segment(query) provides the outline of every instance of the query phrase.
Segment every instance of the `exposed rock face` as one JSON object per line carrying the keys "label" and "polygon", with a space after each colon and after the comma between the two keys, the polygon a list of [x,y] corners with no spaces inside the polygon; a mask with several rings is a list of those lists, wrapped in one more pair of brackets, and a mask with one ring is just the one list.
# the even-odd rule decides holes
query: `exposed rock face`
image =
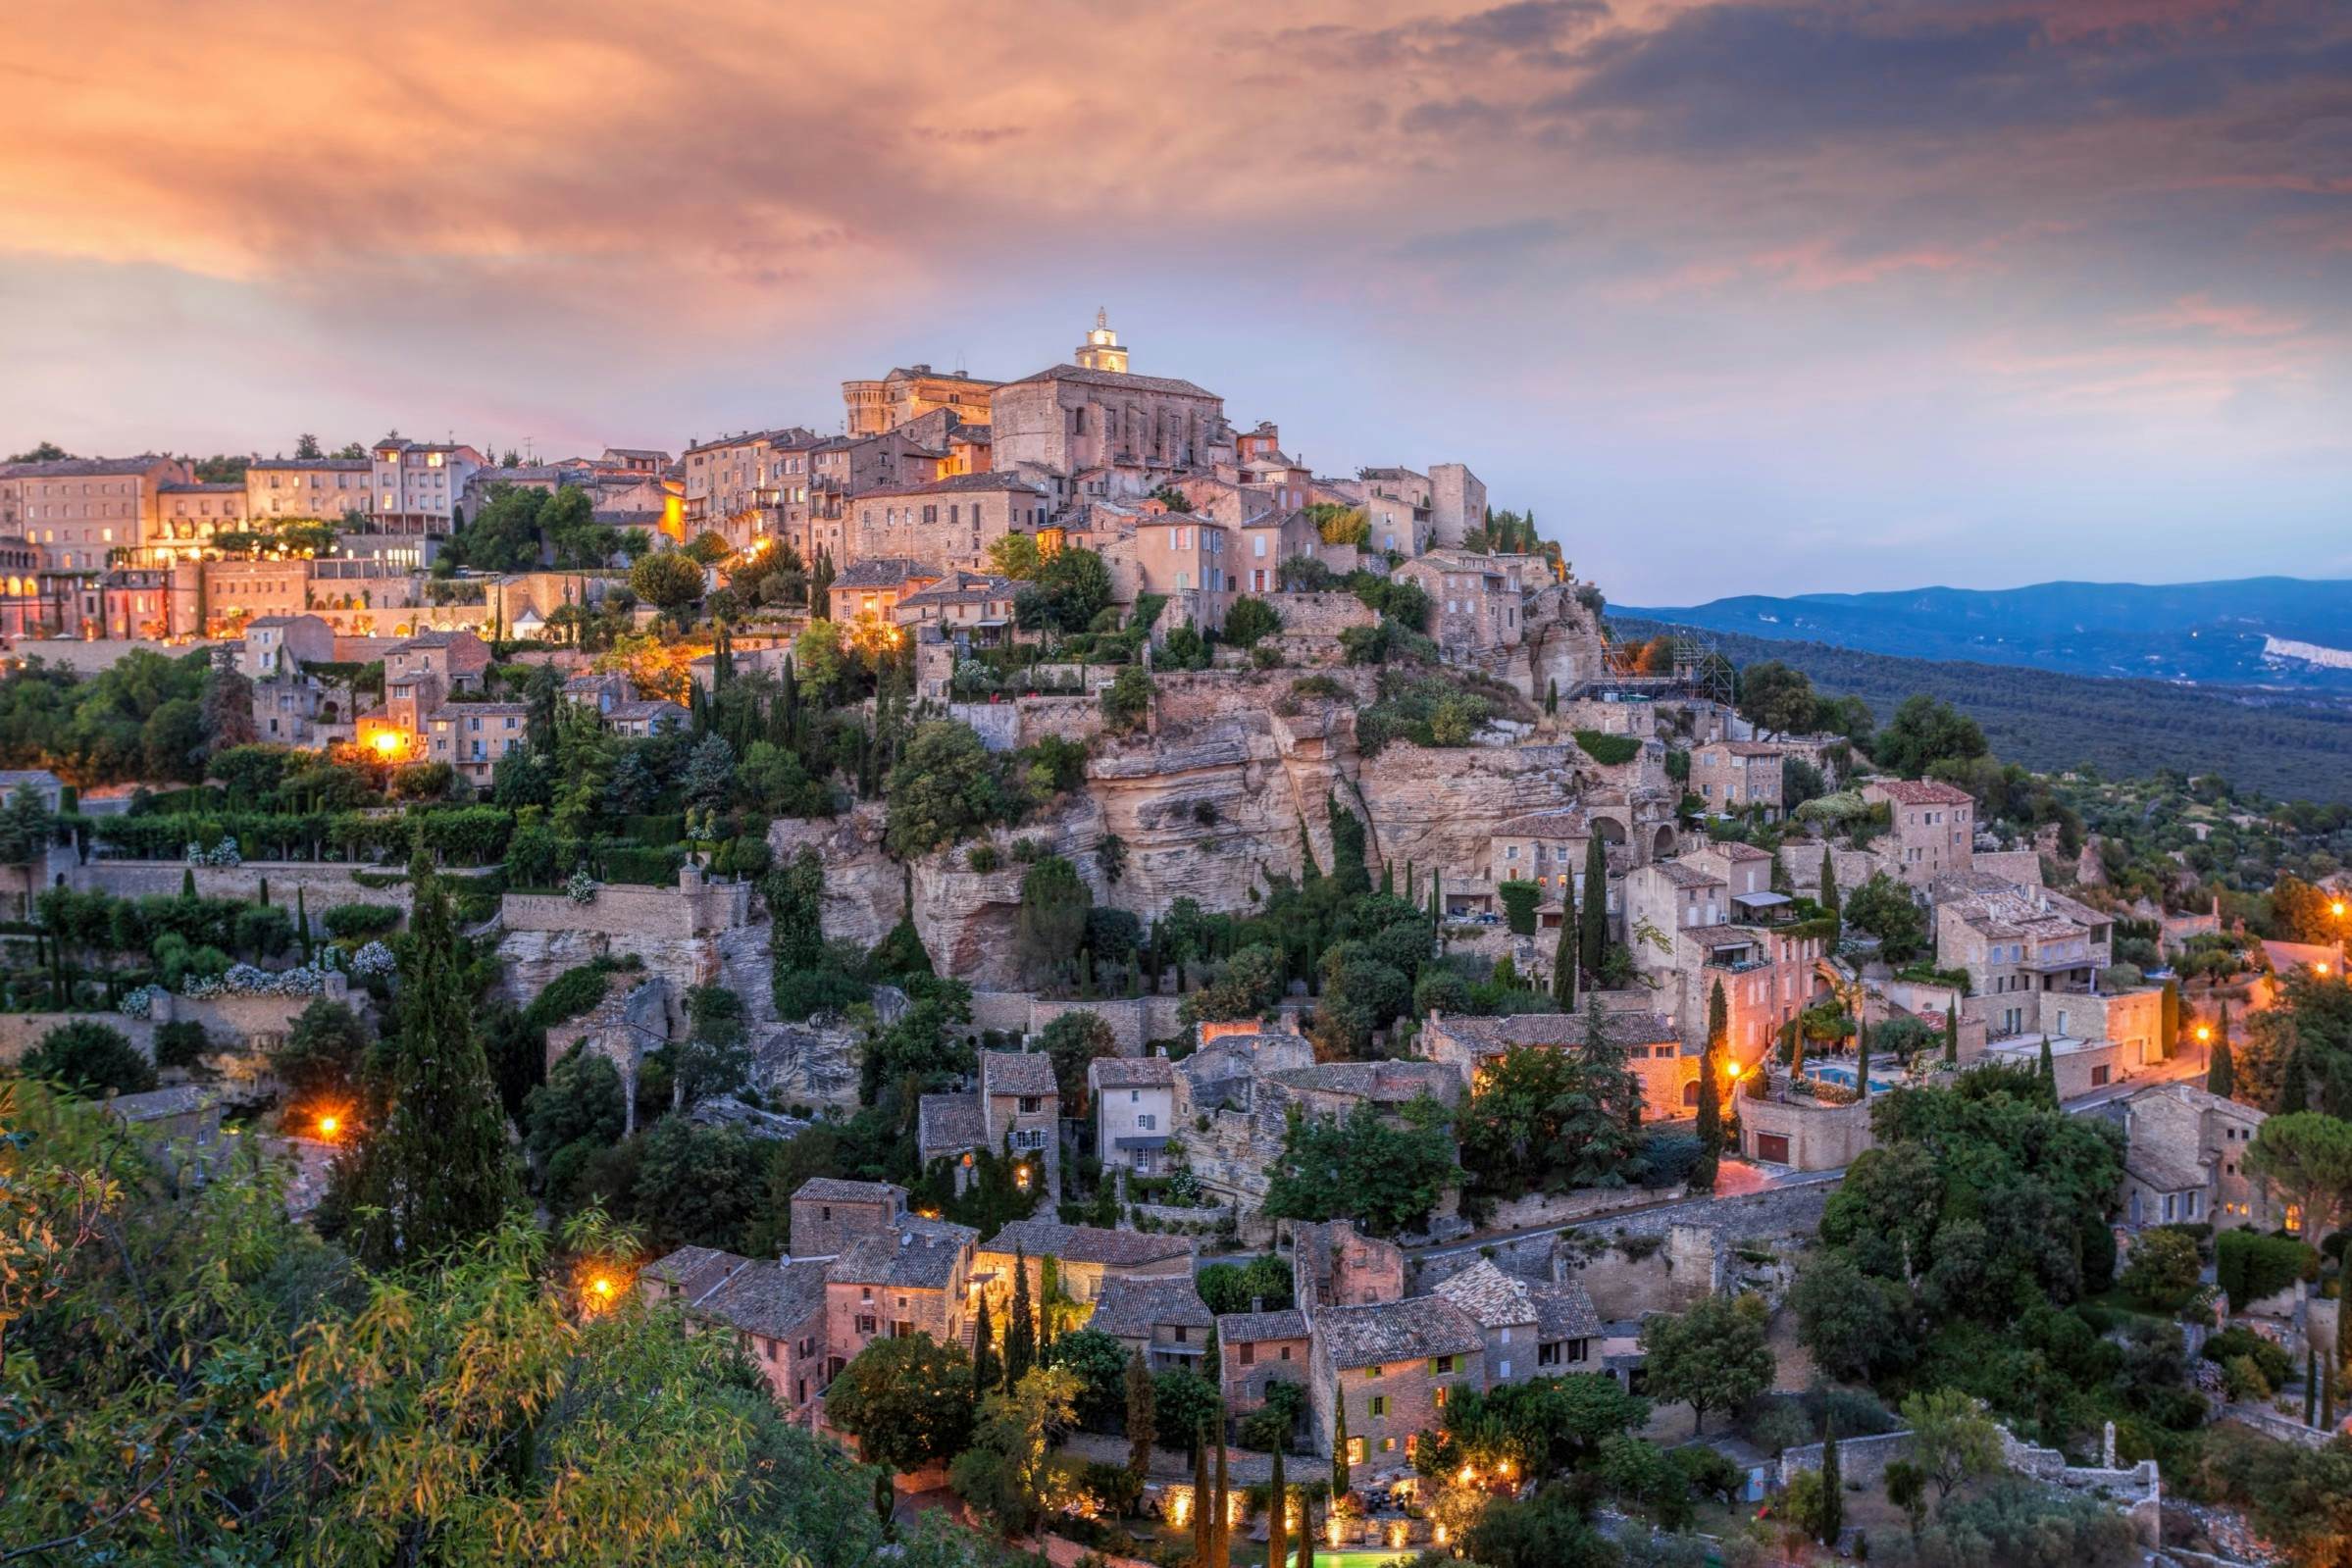
{"label": "exposed rock face", "polygon": [[1433,867],[1456,879],[1485,866],[1488,837],[1502,822],[1521,814],[1563,807],[1574,801],[1581,772],[1591,764],[1573,744],[1432,749],[1394,743],[1360,765],[1360,807],[1370,819],[1372,854],[1400,866],[1410,860],[1423,882]]}

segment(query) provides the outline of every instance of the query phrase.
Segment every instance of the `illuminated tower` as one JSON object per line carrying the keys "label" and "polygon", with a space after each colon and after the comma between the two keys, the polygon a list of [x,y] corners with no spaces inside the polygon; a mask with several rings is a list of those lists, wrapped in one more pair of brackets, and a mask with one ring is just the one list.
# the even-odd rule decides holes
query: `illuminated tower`
{"label": "illuminated tower", "polygon": [[1086,342],[1074,351],[1074,362],[1081,368],[1124,374],[1128,371],[1128,350],[1119,344],[1117,333],[1107,327],[1106,309],[1099,309],[1096,326],[1088,332]]}

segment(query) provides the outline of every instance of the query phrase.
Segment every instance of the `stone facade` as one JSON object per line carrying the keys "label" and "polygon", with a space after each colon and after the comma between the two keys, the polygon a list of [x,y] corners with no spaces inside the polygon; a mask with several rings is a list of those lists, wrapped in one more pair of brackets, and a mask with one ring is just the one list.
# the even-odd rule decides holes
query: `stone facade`
{"label": "stone facade", "polygon": [[1941,875],[1971,870],[1975,811],[1972,797],[1959,787],[1932,781],[1871,781],[1861,789],[1866,803],[1887,805],[1892,813],[1893,854],[1901,879],[1921,886]]}
{"label": "stone facade", "polygon": [[877,488],[855,498],[856,558],[900,558],[919,561],[938,570],[984,571],[989,565],[989,547],[1009,532],[1033,533],[1046,525],[1051,507],[1045,490],[1012,473],[994,472],[956,476],[908,486]]}
{"label": "stone facade", "polygon": [[1736,816],[1762,806],[1766,821],[1778,820],[1782,810],[1784,754],[1778,746],[1737,741],[1718,741],[1692,749],[1689,787],[1700,796],[1708,811]]}
{"label": "stone facade", "polygon": [[1459,547],[1466,533],[1484,528],[1488,503],[1487,487],[1465,465],[1458,463],[1434,464],[1429,472],[1432,536],[1438,547]]}
{"label": "stone facade", "polygon": [[1220,396],[1187,380],[1065,364],[995,388],[990,401],[995,462],[1007,468],[1031,462],[1059,474],[1125,463],[1150,470],[1177,470],[1202,464],[1216,440],[1231,441]]}
{"label": "stone facade", "polygon": [[2108,1111],[2124,1129],[2126,1144],[2121,1204],[2125,1224],[2134,1229],[2175,1223],[2275,1230],[2284,1218],[2269,1193],[2242,1171],[2243,1154],[2266,1117],[2260,1109],[2217,1096],[2182,1082],[2146,1087],[2120,1100]]}

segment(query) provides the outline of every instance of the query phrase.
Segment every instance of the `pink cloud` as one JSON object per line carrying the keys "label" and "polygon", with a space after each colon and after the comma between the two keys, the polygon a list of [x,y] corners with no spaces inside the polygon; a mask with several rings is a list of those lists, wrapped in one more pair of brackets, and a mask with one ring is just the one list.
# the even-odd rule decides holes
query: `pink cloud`
{"label": "pink cloud", "polygon": [[2126,318],[2124,325],[2165,330],[2195,331],[2235,338],[2269,338],[2289,336],[2305,330],[2306,323],[2255,304],[2219,302],[2202,292],[2185,295],[2164,309]]}

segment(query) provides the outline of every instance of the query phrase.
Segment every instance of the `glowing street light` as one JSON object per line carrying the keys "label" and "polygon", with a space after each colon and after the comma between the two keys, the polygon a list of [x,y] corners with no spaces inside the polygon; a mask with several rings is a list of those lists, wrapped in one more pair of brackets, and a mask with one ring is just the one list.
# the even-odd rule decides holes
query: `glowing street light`
{"label": "glowing street light", "polygon": [[2210,1026],[2200,1023],[2195,1029],[2195,1037],[2201,1043],[2209,1041],[2212,1037],[2212,1031]]}
{"label": "glowing street light", "polygon": [[318,1131],[322,1137],[331,1139],[336,1137],[340,1129],[341,1124],[339,1116],[332,1113],[322,1114],[318,1119]]}
{"label": "glowing street light", "polygon": [[402,746],[401,736],[396,731],[385,730],[378,733],[374,739],[374,746],[382,756],[388,758],[397,754]]}

